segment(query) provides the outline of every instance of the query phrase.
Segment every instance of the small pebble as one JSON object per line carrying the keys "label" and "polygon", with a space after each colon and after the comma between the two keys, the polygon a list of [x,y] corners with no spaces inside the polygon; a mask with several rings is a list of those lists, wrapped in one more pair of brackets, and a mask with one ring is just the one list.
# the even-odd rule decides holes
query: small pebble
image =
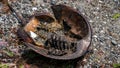
{"label": "small pebble", "polygon": [[103,3],[103,1],[99,0],[99,3]]}
{"label": "small pebble", "polygon": [[96,47],[94,50],[95,51],[97,51]]}
{"label": "small pebble", "polygon": [[54,5],[58,2],[56,0],[51,0],[51,5]]}
{"label": "small pebble", "polygon": [[104,21],[102,22],[105,24],[108,22]]}
{"label": "small pebble", "polygon": [[89,22],[92,22],[90,23],[95,22],[93,20],[89,20]]}
{"label": "small pebble", "polygon": [[38,9],[35,7],[32,8],[33,12],[34,11]]}
{"label": "small pebble", "polygon": [[94,39],[95,38],[99,37],[97,35],[93,35]]}
{"label": "small pebble", "polygon": [[2,57],[3,56],[0,52],[0,57]]}
{"label": "small pebble", "polygon": [[114,45],[117,45],[117,42],[114,40],[113,40],[110,42]]}
{"label": "small pebble", "polygon": [[120,47],[120,44],[117,45]]}

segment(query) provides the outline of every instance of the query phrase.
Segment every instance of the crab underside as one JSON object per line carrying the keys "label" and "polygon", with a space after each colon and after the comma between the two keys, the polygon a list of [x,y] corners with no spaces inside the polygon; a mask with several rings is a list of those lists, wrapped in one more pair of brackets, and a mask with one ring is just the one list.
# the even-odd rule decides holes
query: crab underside
{"label": "crab underside", "polygon": [[44,56],[55,59],[63,59],[61,60],[70,59],[74,59],[79,57],[83,55],[87,50],[90,44],[91,40],[91,29],[89,24],[85,18],[80,13],[73,9],[67,6],[63,5],[55,5],[51,7],[53,11],[54,14],[53,15],[49,13],[40,13],[33,15],[30,19],[24,26],[19,29],[18,30],[18,36],[24,41],[25,45],[26,45],[31,48],[31,49]]}

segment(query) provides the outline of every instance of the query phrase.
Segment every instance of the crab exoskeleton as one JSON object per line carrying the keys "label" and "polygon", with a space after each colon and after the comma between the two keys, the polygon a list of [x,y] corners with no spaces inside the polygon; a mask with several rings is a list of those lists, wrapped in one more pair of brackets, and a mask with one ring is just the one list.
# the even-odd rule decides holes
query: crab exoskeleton
{"label": "crab exoskeleton", "polygon": [[24,26],[19,29],[18,30],[18,35],[22,40],[25,44],[33,50],[42,55],[49,58],[56,59],[66,60],[70,59],[74,59],[79,57],[85,54],[90,45],[91,39],[91,28],[89,23],[86,19],[81,13],[70,7],[63,5],[55,5],[51,6],[52,9],[54,14],[53,15],[49,13],[41,13],[33,15],[28,22],[23,22],[26,23]]}

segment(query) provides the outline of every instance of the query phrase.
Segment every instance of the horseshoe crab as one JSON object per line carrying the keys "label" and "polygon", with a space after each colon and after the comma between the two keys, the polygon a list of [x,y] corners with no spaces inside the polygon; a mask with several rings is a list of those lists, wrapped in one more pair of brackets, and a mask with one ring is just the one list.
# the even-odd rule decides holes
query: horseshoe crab
{"label": "horseshoe crab", "polygon": [[[17,33],[19,37],[23,41],[25,45],[29,47],[33,50],[41,55],[42,55],[49,58],[62,60],[66,60],[75,59],[84,55],[88,49],[90,45],[91,41],[91,28],[89,23],[86,19],[81,13],[74,9],[65,5],[53,5],[51,7],[53,11],[53,15],[49,13],[39,13],[34,15],[30,17],[28,21],[26,20],[25,22],[18,14],[17,16],[15,15],[18,19],[20,23],[22,26],[18,29]],[[12,11],[14,11],[10,6],[9,6]],[[13,13],[16,14],[18,13]]]}

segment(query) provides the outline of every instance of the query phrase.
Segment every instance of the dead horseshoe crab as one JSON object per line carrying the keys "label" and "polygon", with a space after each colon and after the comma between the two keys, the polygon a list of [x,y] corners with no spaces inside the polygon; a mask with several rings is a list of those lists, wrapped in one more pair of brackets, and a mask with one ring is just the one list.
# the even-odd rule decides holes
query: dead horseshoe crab
{"label": "dead horseshoe crab", "polygon": [[[46,57],[54,59],[65,60],[74,59],[84,55],[85,53],[88,49],[90,45],[91,41],[91,28],[89,23],[83,15],[79,12],[73,9],[72,8],[65,5],[55,5],[51,6],[51,7],[53,11],[54,15],[53,17],[50,13],[41,13],[33,15],[28,21],[24,21],[18,16],[19,21],[22,25],[18,30],[18,35],[22,40],[25,44],[26,45],[36,52]],[[14,10],[10,7],[12,11]],[[15,12],[14,14],[16,14]]]}

